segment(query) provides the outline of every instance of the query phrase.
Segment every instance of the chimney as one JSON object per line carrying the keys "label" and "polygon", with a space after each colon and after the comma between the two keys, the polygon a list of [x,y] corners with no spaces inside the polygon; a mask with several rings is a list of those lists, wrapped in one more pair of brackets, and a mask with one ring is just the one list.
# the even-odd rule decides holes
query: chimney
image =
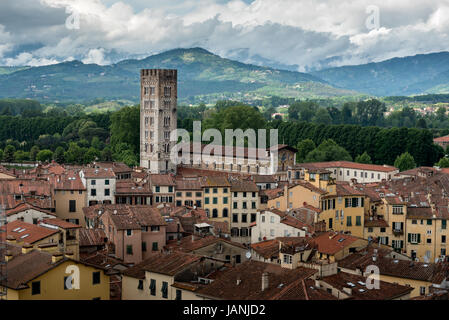
{"label": "chimney", "polygon": [[32,251],[33,250],[33,246],[28,244],[26,244],[22,246],[22,254],[26,254]]}
{"label": "chimney", "polygon": [[265,271],[262,275],[262,288],[261,286],[262,291],[266,290],[268,288],[269,284],[269,274],[266,272]]}
{"label": "chimney", "polygon": [[16,243],[16,239],[11,235],[8,235],[6,239],[8,244],[12,244]]}
{"label": "chimney", "polygon": [[64,258],[62,257],[64,257],[62,253],[58,252],[56,252],[52,254],[52,262],[53,264],[58,262]]}
{"label": "chimney", "polygon": [[13,256],[12,251],[8,250],[7,250],[5,254],[5,261],[8,262],[13,259]]}

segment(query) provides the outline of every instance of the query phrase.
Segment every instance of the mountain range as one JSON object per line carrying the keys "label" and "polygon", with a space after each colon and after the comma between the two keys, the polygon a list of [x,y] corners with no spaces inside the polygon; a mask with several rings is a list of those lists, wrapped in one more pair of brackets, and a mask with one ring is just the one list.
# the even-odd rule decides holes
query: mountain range
{"label": "mountain range", "polygon": [[260,99],[273,95],[284,97],[307,98],[318,98],[407,95],[427,93],[449,93],[449,52],[434,53],[393,59],[370,64],[330,68],[309,73],[305,73],[247,64],[221,57],[201,48],[189,49],[175,49],[141,59],[128,59],[109,65],[86,64],[76,60],[52,65],[36,67],[0,67],[0,98],[30,98],[45,102],[83,102],[101,98],[108,100],[129,100],[135,102],[139,101],[139,70],[143,68],[171,68],[178,69],[178,93],[180,102],[194,103],[215,101],[219,99],[237,99],[245,101]]}

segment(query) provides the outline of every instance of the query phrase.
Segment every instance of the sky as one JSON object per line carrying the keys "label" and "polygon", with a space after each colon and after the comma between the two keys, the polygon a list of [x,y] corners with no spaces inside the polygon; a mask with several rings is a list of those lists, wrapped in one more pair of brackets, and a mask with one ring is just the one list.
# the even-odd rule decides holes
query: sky
{"label": "sky", "polygon": [[307,71],[337,66],[376,62],[392,58],[449,50],[449,0],[236,0],[0,0],[0,65],[17,66],[24,65],[39,66],[77,59],[85,63],[109,64],[128,58],[141,58],[175,48],[201,47],[221,56],[249,63],[286,67],[300,71]]}

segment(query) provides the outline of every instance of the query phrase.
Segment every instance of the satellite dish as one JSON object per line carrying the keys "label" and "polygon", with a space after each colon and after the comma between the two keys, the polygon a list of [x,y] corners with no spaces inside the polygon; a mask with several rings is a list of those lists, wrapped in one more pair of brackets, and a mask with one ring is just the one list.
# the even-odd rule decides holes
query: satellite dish
{"label": "satellite dish", "polygon": [[246,258],[249,260],[251,257],[251,253],[252,252],[248,251],[246,253]]}

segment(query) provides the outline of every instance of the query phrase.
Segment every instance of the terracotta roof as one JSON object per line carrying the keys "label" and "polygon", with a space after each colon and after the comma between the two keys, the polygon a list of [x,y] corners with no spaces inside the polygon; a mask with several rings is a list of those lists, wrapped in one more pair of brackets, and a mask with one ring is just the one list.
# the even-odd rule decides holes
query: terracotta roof
{"label": "terracotta roof", "polygon": [[280,216],[281,217],[280,222],[280,223],[299,229],[303,230],[306,227],[309,232],[312,228],[312,225],[307,224],[298,219],[293,217],[282,211],[275,209],[268,209],[270,210],[265,210],[260,213],[263,214],[266,212],[270,212]]}
{"label": "terracotta roof", "polygon": [[[304,288],[301,281],[309,278],[315,274],[317,270],[300,267],[292,270],[292,269],[283,268],[278,265],[251,260],[243,263],[233,268],[229,268],[217,276],[212,283],[197,290],[198,295],[215,299],[234,300],[307,300],[307,294],[300,288]],[[266,273],[268,280],[268,287],[262,291],[262,275]]]}
{"label": "terracotta roof", "polygon": [[437,142],[449,142],[449,135],[447,136],[440,137],[434,138],[434,140],[432,141]]}
{"label": "terracotta roof", "polygon": [[149,177],[151,184],[157,186],[175,186],[176,184],[175,180],[173,175],[169,174],[151,174]]}
{"label": "terracotta roof", "polygon": [[33,210],[41,212],[47,214],[47,215],[56,216],[54,212],[53,214],[50,210],[43,209],[39,207],[37,207],[31,204],[24,202],[23,203],[19,203],[16,207],[6,210],[6,214],[9,216],[12,215],[29,210]]}
{"label": "terracotta roof", "polygon": [[366,286],[366,277],[342,272],[336,273],[338,274],[323,277],[321,281],[330,285],[343,293],[343,288],[351,288],[350,298],[357,300],[391,300],[409,294],[413,289],[412,287],[391,283],[380,280],[380,290],[374,289],[368,289]]}
{"label": "terracotta roof", "polygon": [[0,228],[7,231],[7,236],[13,237],[17,242],[20,242],[32,244],[36,242],[47,238],[59,232],[58,230],[48,228],[28,223],[18,220],[10,222],[5,226]]}
{"label": "terracotta roof", "polygon": [[385,220],[381,219],[376,219],[370,220],[366,218],[365,217],[364,227],[381,227],[388,228],[389,226],[389,225]]}
{"label": "terracotta roof", "polygon": [[212,245],[219,242],[223,242],[237,247],[242,249],[246,249],[246,247],[239,243],[230,241],[226,239],[212,236],[201,237],[192,235],[193,236],[188,236],[181,239],[179,245],[177,241],[174,241],[167,243],[166,248],[167,250],[187,252],[192,252],[199,249]]}
{"label": "terracotta roof", "polygon": [[95,168],[83,168],[82,170],[84,174],[85,177],[91,179],[99,178],[103,178],[107,179],[107,178],[111,179],[115,178],[115,173],[111,170],[113,169]]}
{"label": "terracotta roof", "polygon": [[124,271],[123,274],[130,277],[141,279],[145,278],[145,271],[167,275],[172,276],[201,261],[202,257],[196,255],[180,252],[175,252],[171,253],[161,253],[154,255],[150,258],[145,260],[138,264]]}
{"label": "terracotta roof", "polygon": [[366,170],[370,171],[389,172],[397,171],[398,169],[394,167],[390,166],[383,165],[364,164],[346,161],[334,161],[330,162],[315,162],[311,163],[297,164],[300,168],[302,166],[306,167],[325,168],[342,168],[349,169]]}
{"label": "terracotta roof", "polygon": [[257,243],[253,243],[251,244],[251,248],[258,254],[266,259],[277,258],[279,255],[279,242],[276,238],[271,240],[263,241]]}
{"label": "terracotta roof", "polygon": [[227,178],[223,176],[208,176],[202,178],[201,183],[202,187],[230,187],[231,185]]}
{"label": "terracotta roof", "polygon": [[195,179],[177,179],[176,182],[176,189],[177,191],[186,190],[196,190],[200,191],[202,190],[201,187],[200,178],[198,177]]}
{"label": "terracotta roof", "polygon": [[253,181],[243,180],[236,180],[232,179],[231,182],[231,191],[234,192],[259,192],[259,188],[258,187]]}
{"label": "terracotta roof", "polygon": [[106,235],[103,229],[91,229],[81,228],[79,231],[79,245],[80,247],[95,246],[100,246],[105,245],[106,241]]}
{"label": "terracotta roof", "polygon": [[137,183],[132,181],[126,180],[118,180],[116,183],[116,189],[115,194],[118,195],[151,195],[152,191],[149,183]]}
{"label": "terracotta roof", "polygon": [[46,224],[55,226],[59,227],[63,229],[77,229],[82,228],[80,225],[74,224],[60,219],[54,218],[50,219],[43,219],[43,221],[42,222]]}
{"label": "terracotta roof", "polygon": [[97,162],[93,164],[99,168],[103,168],[111,169],[115,174],[122,173],[130,173],[134,170],[122,162]]}
{"label": "terracotta roof", "polygon": [[136,230],[141,229],[142,226],[166,226],[167,224],[162,216],[158,208],[151,207],[144,205],[135,206],[125,205],[116,205],[114,206],[108,206],[105,211],[111,219],[118,230],[122,230],[131,229]]}
{"label": "terracotta roof", "polygon": [[376,265],[379,269],[381,275],[385,275],[402,278],[418,280],[439,284],[449,276],[449,265],[446,263],[428,263],[394,259],[386,257],[379,252],[375,261],[373,261],[373,248],[368,248],[356,253],[354,253],[343,259],[338,262],[338,267],[354,270],[358,269],[365,270],[368,265]]}
{"label": "terracotta roof", "polygon": [[350,235],[338,233],[331,231],[329,231],[315,237],[314,242],[317,246],[318,252],[333,255],[337,253],[353,243],[360,239]]}
{"label": "terracotta roof", "polygon": [[293,185],[288,188],[293,188],[297,185],[299,185],[305,188],[311,190],[309,191],[315,192],[321,195],[323,195],[327,193],[327,191],[321,189],[315,186],[309,182],[307,181],[297,180],[294,185]]}

